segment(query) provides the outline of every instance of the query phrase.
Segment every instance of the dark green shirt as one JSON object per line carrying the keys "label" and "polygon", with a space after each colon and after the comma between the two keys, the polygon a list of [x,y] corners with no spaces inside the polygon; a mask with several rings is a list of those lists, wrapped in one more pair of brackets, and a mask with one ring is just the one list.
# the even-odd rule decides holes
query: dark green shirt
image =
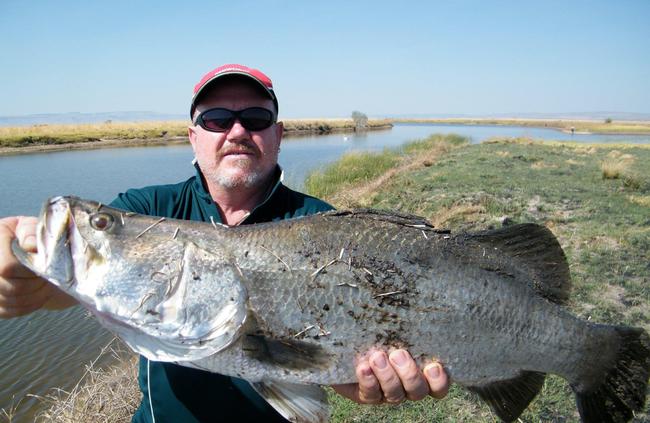
{"label": "dark green shirt", "polygon": [[[132,420],[136,423],[246,421],[287,422],[260,397],[246,381],[239,379],[167,363],[150,361],[141,356],[139,371],[139,385],[144,397]],[[179,184],[154,186],[138,189],[133,189],[119,195],[111,204],[115,207],[142,214],[188,220],[222,223],[217,206],[206,189],[197,166],[197,175]],[[288,219],[333,209],[330,205],[313,197],[291,190],[282,184],[278,167],[275,177],[275,183],[265,200],[250,213],[241,224],[248,224]]]}

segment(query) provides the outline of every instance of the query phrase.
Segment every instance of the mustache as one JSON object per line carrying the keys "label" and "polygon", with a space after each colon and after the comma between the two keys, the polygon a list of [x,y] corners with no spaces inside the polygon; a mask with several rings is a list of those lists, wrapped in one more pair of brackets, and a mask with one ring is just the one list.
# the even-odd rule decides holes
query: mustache
{"label": "mustache", "polygon": [[247,142],[241,142],[239,143],[226,145],[222,151],[222,155],[234,154],[245,153],[258,154],[259,152],[257,148],[254,144]]}

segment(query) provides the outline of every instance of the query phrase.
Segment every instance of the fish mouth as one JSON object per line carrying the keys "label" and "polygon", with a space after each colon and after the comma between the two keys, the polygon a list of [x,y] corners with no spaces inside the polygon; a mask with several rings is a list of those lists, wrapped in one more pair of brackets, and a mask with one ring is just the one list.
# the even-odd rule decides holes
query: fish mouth
{"label": "fish mouth", "polygon": [[51,198],[43,205],[41,212],[36,234],[37,240],[37,252],[33,258],[34,270],[58,286],[63,287],[69,286],[74,279],[74,267],[72,257],[72,248],[70,234],[76,232],[76,227],[73,217],[71,207],[66,198],[60,196]]}

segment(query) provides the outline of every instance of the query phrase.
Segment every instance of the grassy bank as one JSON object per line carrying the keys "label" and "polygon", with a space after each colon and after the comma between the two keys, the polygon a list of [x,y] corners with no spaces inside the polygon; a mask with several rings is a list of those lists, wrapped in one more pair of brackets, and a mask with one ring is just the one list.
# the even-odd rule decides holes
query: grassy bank
{"label": "grassy bank", "polygon": [[[313,175],[306,184],[312,194],[321,195],[338,207],[372,207],[404,211],[428,217],[436,226],[459,230],[474,230],[500,226],[506,218],[514,222],[535,222],[546,225],[556,234],[567,254],[573,279],[573,293],[569,308],[582,318],[601,322],[634,325],[650,330],[650,161],[649,146],[616,146],[534,143],[528,140],[510,140],[477,145],[458,145],[457,139],[434,138],[406,148],[407,154],[388,152],[371,157],[347,157],[322,174]],[[442,421],[492,422],[496,420],[487,407],[456,386],[446,400],[379,408],[361,407],[335,396],[330,397],[336,409],[336,421],[375,422],[406,421]],[[561,378],[550,376],[543,391],[522,417],[523,422],[578,422],[572,391]],[[388,173],[374,172],[387,161],[387,155],[397,164]],[[349,179],[337,179],[339,174],[351,175]]]}
{"label": "grassy bank", "polygon": [[626,134],[632,135],[639,134],[650,134],[650,122],[646,121],[612,121],[568,120],[526,119],[476,119],[450,118],[448,119],[395,119],[394,122],[399,123],[432,123],[451,124],[474,125],[521,126],[532,127],[549,128],[569,132],[573,128],[576,133]]}
{"label": "grassy bank", "polygon": [[68,144],[72,143],[95,142],[105,139],[125,140],[130,139],[149,139],[170,137],[186,136],[188,122],[180,121],[168,121],[164,122],[136,122],[116,123],[108,122],[93,124],[37,125],[22,127],[0,127],[0,147],[23,147],[33,145]]}
{"label": "grassy bank", "polygon": [[[165,122],[131,122],[125,123],[107,122],[96,124],[62,125],[36,125],[24,127],[0,127],[0,147],[11,148],[86,143],[95,143],[103,141],[138,140],[145,144],[150,140],[156,141],[187,137],[187,127],[189,122],[183,121],[169,121]],[[354,122],[350,119],[297,119],[284,121],[285,134],[326,133],[341,131],[354,131]],[[370,120],[367,125],[370,130],[391,127],[390,121],[384,120]]]}
{"label": "grassy bank", "polygon": [[[543,223],[555,233],[566,252],[573,279],[573,292],[569,308],[580,317],[600,322],[634,325],[650,329],[650,146],[563,144],[544,144],[523,140],[507,140],[470,146],[464,138],[452,135],[434,137],[410,144],[398,151],[349,155],[325,171],[311,176],[305,184],[310,193],[324,198],[338,207],[373,207],[407,212],[425,216],[437,226],[458,230],[475,230],[500,226],[504,220]],[[488,407],[461,388],[454,386],[447,399],[439,401],[428,400],[396,406],[359,406],[334,394],[330,395],[334,422],[497,422]],[[542,392],[521,418],[521,422],[577,422],[578,418],[571,389],[561,378],[549,376]],[[120,408],[133,403],[133,398],[116,397],[105,390],[101,393],[84,394],[91,399],[105,394],[104,403]],[[66,423],[84,420],[84,414],[56,421]],[[135,378],[128,375],[120,383],[134,386]],[[646,414],[639,414],[636,421],[647,421]],[[106,386],[92,381],[89,386]],[[122,367],[133,367],[132,363],[126,362]],[[56,407],[66,406],[62,400]]]}
{"label": "grassy bank", "polygon": [[[353,132],[355,129],[354,122],[350,119],[292,119],[290,120],[283,120],[285,136],[290,136],[296,134],[325,134],[333,132]],[[392,121],[385,119],[369,119],[367,123],[367,130],[387,129],[392,127]]]}

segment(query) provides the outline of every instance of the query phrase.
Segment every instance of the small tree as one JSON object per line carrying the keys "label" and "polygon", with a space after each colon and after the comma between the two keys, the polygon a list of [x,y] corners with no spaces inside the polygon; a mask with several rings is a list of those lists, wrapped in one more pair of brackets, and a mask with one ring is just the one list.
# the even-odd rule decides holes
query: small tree
{"label": "small tree", "polygon": [[353,121],[355,126],[355,131],[359,130],[363,130],[367,128],[368,118],[365,114],[359,111],[353,111],[351,115]]}
{"label": "small tree", "polygon": [[605,121],[606,124],[608,124],[612,123],[612,119],[610,118],[606,118]]}

